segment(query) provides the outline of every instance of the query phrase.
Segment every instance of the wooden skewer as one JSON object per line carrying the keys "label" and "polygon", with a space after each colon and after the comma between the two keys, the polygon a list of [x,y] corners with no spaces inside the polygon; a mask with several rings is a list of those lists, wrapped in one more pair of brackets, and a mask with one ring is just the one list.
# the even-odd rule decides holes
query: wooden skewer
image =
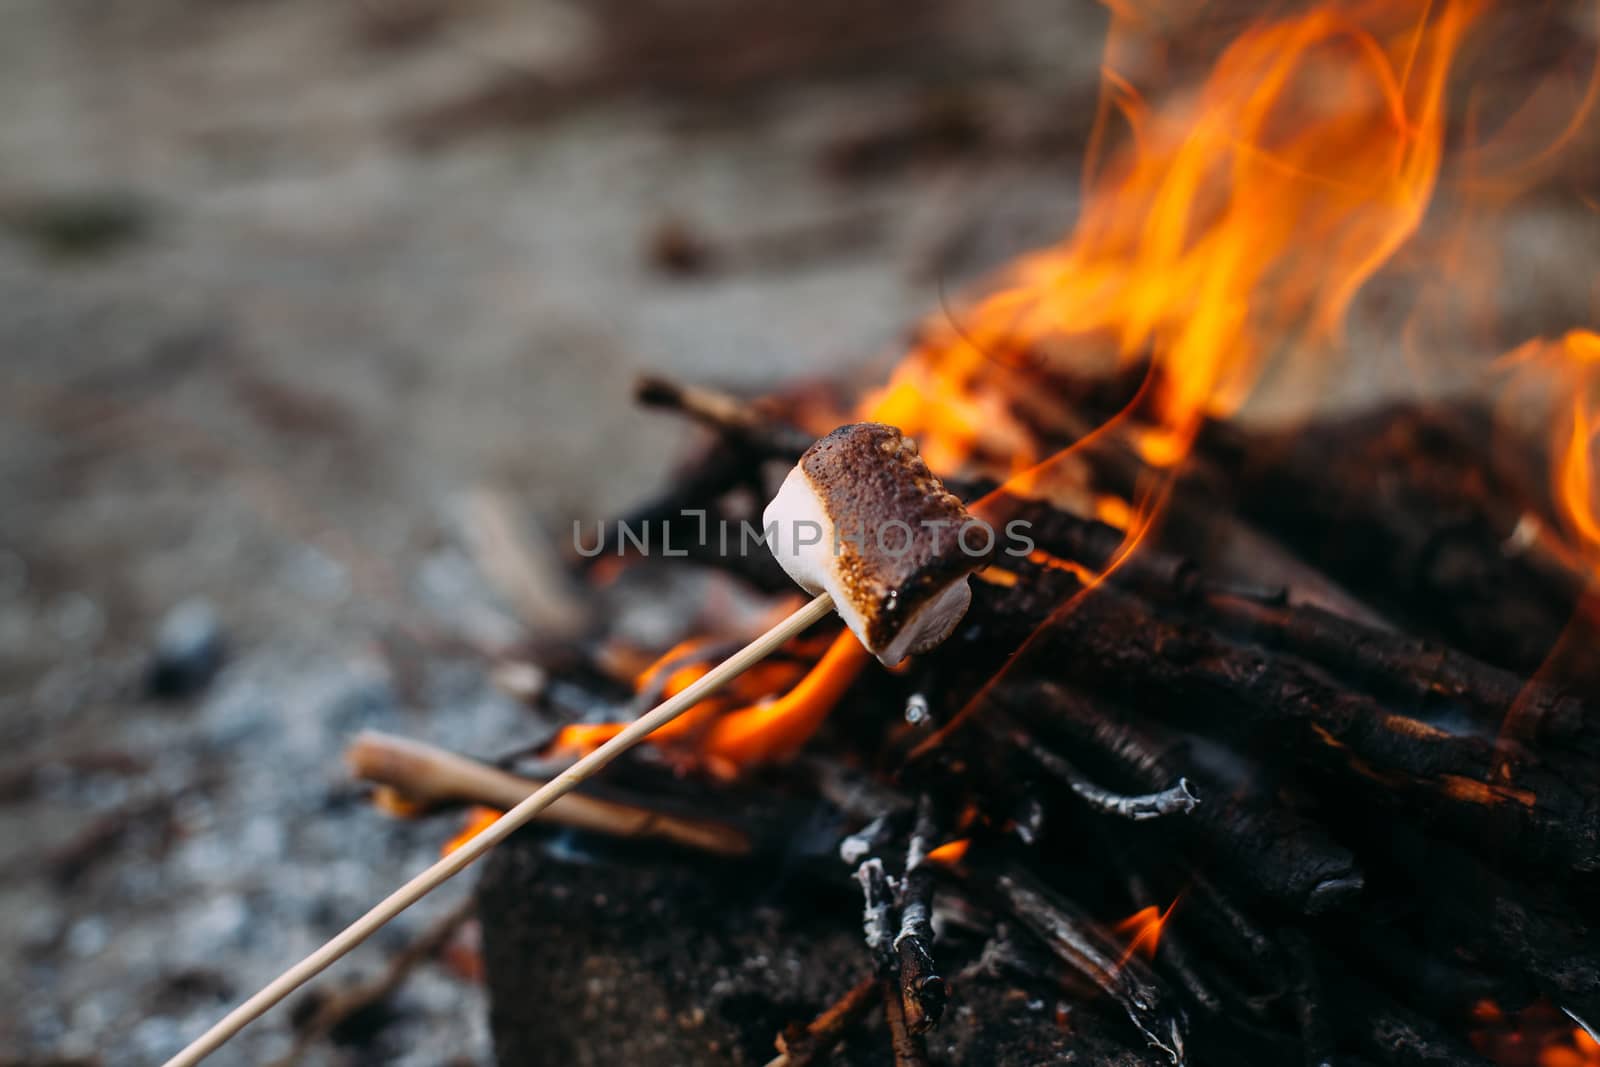
{"label": "wooden skewer", "polygon": [[392,919],[475,861],[541,812],[660,727],[668,723],[747,670],[833,610],[833,599],[824,592],[671,698],[627,726],[621,732],[526,798],[464,845],[410,880],[356,921],[245,1001],[166,1063],[164,1067],[192,1067],[311,978],[351,951]]}

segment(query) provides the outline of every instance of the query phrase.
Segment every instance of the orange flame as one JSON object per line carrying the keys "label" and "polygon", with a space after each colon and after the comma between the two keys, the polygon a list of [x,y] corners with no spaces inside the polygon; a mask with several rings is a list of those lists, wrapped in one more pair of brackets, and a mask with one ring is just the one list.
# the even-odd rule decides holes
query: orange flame
{"label": "orange flame", "polygon": [[758,704],[729,713],[718,720],[711,728],[706,740],[706,751],[712,757],[739,766],[782,761],[792,757],[813,734],[871,657],[850,630],[842,632],[817,664],[789,693],[767,704]]}
{"label": "orange flame", "polygon": [[1600,334],[1585,330],[1569,332],[1563,340],[1568,372],[1573,378],[1566,446],[1558,451],[1555,478],[1562,515],[1572,534],[1580,542],[1581,550],[1600,577],[1600,497],[1597,493],[1597,450],[1600,446]]}
{"label": "orange flame", "polygon": [[504,813],[496,809],[480,806],[474,806],[468,810],[461,830],[441,847],[441,856],[448,856],[465,845],[499,819]]}
{"label": "orange flame", "polygon": [[1117,933],[1130,936],[1129,943],[1117,963],[1119,969],[1136,954],[1142,954],[1148,959],[1154,959],[1162,933],[1178,903],[1175,899],[1164,911],[1153,905],[1141,909],[1117,924],[1114,929]]}
{"label": "orange flame", "polygon": [[954,866],[960,863],[964,858],[970,846],[970,840],[963,838],[954,840],[929,851],[924,858],[925,862]]}
{"label": "orange flame", "polygon": [[1571,331],[1555,342],[1538,338],[1519,347],[1502,360],[1503,365],[1538,369],[1549,375],[1559,388],[1561,400],[1552,424],[1551,453],[1552,461],[1551,480],[1558,515],[1570,549],[1595,576],[1600,579],[1600,381],[1600,333],[1582,329]]}
{"label": "orange flame", "polygon": [[[790,760],[810,738],[871,658],[850,631],[841,632],[816,664],[795,682],[801,668],[791,663],[768,662],[751,669],[721,694],[706,699],[652,734],[652,743],[670,746],[693,746],[696,754],[718,773],[731,775],[741,768]],[[618,734],[624,723],[564,725],[551,744],[551,750],[583,755]],[[664,696],[674,695],[710,669],[706,663],[674,669],[662,691]],[[669,661],[682,655],[682,645],[647,668],[640,680],[640,688]],[[766,695],[792,682],[792,689],[774,700]]]}
{"label": "orange flame", "polygon": [[[1465,34],[1486,6],[1479,0],[1338,0],[1248,28],[1225,49],[1199,89],[1148,101],[1118,68],[1121,56],[1141,53],[1139,13],[1115,7],[1104,75],[1106,92],[1090,155],[1114,139],[1109,120],[1120,116],[1125,135],[1100,166],[1092,160],[1082,216],[1063,243],[1020,259],[996,292],[946,321],[934,321],[868,411],[918,437],[935,468],[1002,457],[1009,463],[1008,491],[1035,492],[1043,475],[1064,468],[1086,478],[1084,465],[1064,462],[1089,441],[1110,440],[1131,448],[1153,473],[1121,507],[1087,484],[1092,512],[1124,530],[1124,545],[1097,574],[1080,574],[1081,588],[1050,620],[1071,609],[1135,551],[1165,503],[1172,477],[1206,420],[1234,414],[1274,363],[1301,374],[1323,368],[1341,351],[1344,318],[1359,290],[1417,231],[1437,184],[1443,157],[1447,77]],[[1064,452],[1039,460],[1006,397],[1038,389],[1039,372],[1081,373],[1088,362],[1145,368],[1144,386],[1125,409]],[[988,686],[912,756],[942,742],[986,698]]]}
{"label": "orange flame", "polygon": [[[1139,413],[1152,424],[1133,437],[1144,460],[1161,468],[1181,461],[1204,418],[1235,412],[1273,355],[1318,350],[1337,342],[1342,321],[1357,291],[1416,230],[1436,184],[1442,153],[1446,77],[1463,33],[1479,12],[1476,2],[1393,1],[1331,5],[1247,30],[1225,51],[1199,92],[1151,108],[1111,66],[1104,71],[1111,105],[1125,119],[1129,138],[1090,184],[1083,215],[1064,244],[1020,260],[1003,288],[960,315],[960,323],[934,323],[869,411],[920,438],[935,468],[993,452],[1022,470],[1037,460],[1002,393],[1022,355],[1060,365],[1059,341],[1070,341],[1077,361],[1084,351],[1109,351],[1123,362],[1150,360],[1152,386]],[[1111,55],[1136,26],[1120,14],[1113,23]]]}
{"label": "orange flame", "polygon": [[[1146,97],[1134,74],[1154,24],[1128,4],[1114,4],[1101,103],[1090,147],[1082,214],[1064,241],[1016,261],[987,296],[947,316],[931,319],[884,387],[864,399],[857,414],[896,425],[916,439],[933,469],[947,473],[969,464],[1005,473],[1008,491],[1038,492],[1047,475],[1064,482],[1081,509],[1124,531],[1124,547],[1097,571],[1039,555],[1037,565],[1075,568],[1084,596],[1127,560],[1156,520],[1175,472],[1205,421],[1234,414],[1268,372],[1318,373],[1341,352],[1346,315],[1361,288],[1416,234],[1439,182],[1444,155],[1447,81],[1464,37],[1489,0],[1327,0],[1306,12],[1261,21],[1238,35],[1194,89]],[[866,663],[866,653],[845,633],[805,678],[753,689],[753,683],[703,703],[657,738],[727,768],[787,758],[809,737]],[[1100,427],[1083,427],[1073,448],[1045,457],[1020,409],[1042,410],[1041,381],[1116,368],[1143,371],[1144,384],[1125,409]],[[1600,545],[1592,446],[1600,421],[1592,404],[1576,409],[1561,472],[1566,520],[1576,538]],[[1088,483],[1094,472],[1076,451],[1091,441],[1116,444],[1150,468],[1139,484],[1113,496]],[[582,751],[616,733],[611,725],[568,728],[560,742]],[[1576,118],[1544,140],[1544,158],[1574,140]],[[916,751],[938,743],[986,695],[982,693]],[[1600,90],[1599,66],[1577,112],[1587,116]],[[1509,140],[1503,138],[1474,171],[1483,177]],[[664,692],[698,675],[685,668],[673,672]]]}

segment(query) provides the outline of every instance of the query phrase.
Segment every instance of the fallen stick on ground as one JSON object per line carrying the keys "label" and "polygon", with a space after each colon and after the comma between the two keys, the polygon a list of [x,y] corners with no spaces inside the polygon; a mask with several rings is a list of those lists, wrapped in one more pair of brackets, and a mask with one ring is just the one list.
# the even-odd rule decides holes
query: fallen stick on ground
{"label": "fallen stick on ground", "polygon": [[[425,807],[454,803],[471,803],[508,811],[547,784],[541,780],[526,778],[433,745],[380,732],[367,731],[358,735],[344,753],[347,765],[355,777],[394,790]],[[731,856],[748,854],[752,847],[748,834],[731,824],[671,813],[617,800],[570,794],[554,802],[538,817],[543,820],[611,836],[659,838],[702,851]]]}
{"label": "fallen stick on ground", "polygon": [[370,981],[329,994],[301,1029],[290,1052],[267,1067],[290,1067],[299,1062],[310,1047],[362,1012],[392,997],[420,963],[439,954],[475,913],[476,901],[469,895],[392,959],[382,975]]}
{"label": "fallen stick on ground", "polygon": [[193,1067],[246,1026],[305,983],[369,938],[389,921],[454,876],[643,739],[760,662],[773,651],[833,611],[833,598],[824,592],[661,705],[627,726],[623,731],[533,793],[476,836],[401,887],[352,924],[256,993],[171,1059],[164,1067]]}

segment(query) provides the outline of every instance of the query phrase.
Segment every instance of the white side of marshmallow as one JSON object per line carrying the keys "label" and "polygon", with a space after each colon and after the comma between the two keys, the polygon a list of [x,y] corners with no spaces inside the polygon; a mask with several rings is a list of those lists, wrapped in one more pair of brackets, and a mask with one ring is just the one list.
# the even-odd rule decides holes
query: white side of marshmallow
{"label": "white side of marshmallow", "polygon": [[[918,609],[900,628],[887,648],[874,648],[868,640],[865,620],[838,581],[834,526],[805,473],[798,466],[792,469],[763,514],[763,528],[772,532],[767,544],[788,576],[812,595],[826,590],[832,597],[838,614],[868,650],[887,666],[894,666],[912,654],[923,652],[941,643],[952,632],[969,607],[972,594],[966,575],[961,577]],[[808,540],[820,528],[820,543],[799,545],[802,536]]]}
{"label": "white side of marshmallow", "polygon": [[[788,474],[777,493],[763,512],[763,529],[772,533],[766,544],[787,574],[806,591],[813,594],[825,591],[833,598],[836,611],[865,647],[877,654],[867,640],[865,619],[843,590],[837,575],[837,557],[834,550],[835,527],[802,469],[797,465]],[[818,527],[821,531],[821,540],[818,544],[798,545],[803,535],[807,540]]]}

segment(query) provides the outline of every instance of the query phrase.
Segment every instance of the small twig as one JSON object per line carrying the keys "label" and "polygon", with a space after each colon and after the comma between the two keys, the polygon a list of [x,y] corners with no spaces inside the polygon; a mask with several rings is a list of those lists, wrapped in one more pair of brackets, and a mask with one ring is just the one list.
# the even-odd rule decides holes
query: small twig
{"label": "small twig", "polygon": [[1013,734],[1013,743],[1044,769],[1067,785],[1077,796],[1098,811],[1136,821],[1142,821],[1174,815],[1187,815],[1201,802],[1191,789],[1188,779],[1180,777],[1176,784],[1158,792],[1140,795],[1124,795],[1104,788],[1092,781],[1067,760],[1039,743],[1021,730]]}
{"label": "small twig", "polygon": [[932,903],[935,885],[935,873],[925,861],[927,854],[937,843],[937,831],[931,798],[925,795],[919,799],[917,819],[908,850],[901,896],[901,924],[893,945],[899,964],[904,1024],[914,1033],[923,1033],[937,1026],[942,1016],[948,994],[945,981],[936,971],[930,948],[935,937],[931,924]]}
{"label": "small twig", "polygon": [[862,862],[854,875],[863,891],[863,932],[882,993],[886,1021],[890,1030],[895,1067],[923,1067],[925,1061],[919,1037],[908,1028],[901,994],[896,947],[892,939],[894,891],[880,858],[872,858]]}
{"label": "small twig", "polygon": [[904,1011],[904,1004],[899,994],[894,977],[887,975],[881,978],[884,1011],[890,1034],[895,1067],[926,1067],[926,1059],[920,1039],[908,1026]]}
{"label": "small twig", "polygon": [[[542,781],[522,777],[435,746],[406,738],[370,731],[359,734],[346,750],[346,762],[355,777],[397,790],[403,797],[425,809],[443,804],[472,803],[508,811],[546,784]],[[653,837],[719,855],[746,855],[753,849],[748,834],[726,823],[671,814],[634,804],[573,793],[559,799],[540,814],[542,820],[617,837]]]}
{"label": "small twig", "polygon": [[865,977],[806,1026],[790,1026],[774,1040],[780,1054],[768,1063],[765,1067],[806,1067],[835,1046],[847,1028],[863,1015],[882,988],[878,977],[873,974]]}
{"label": "small twig", "polygon": [[893,822],[890,815],[884,814],[876,817],[859,831],[844,838],[839,844],[839,857],[847,864],[856,865],[887,843],[893,831]]}
{"label": "small twig", "polygon": [[382,974],[373,980],[334,992],[324,999],[307,1022],[302,1025],[290,1051],[281,1058],[270,1063],[268,1067],[289,1067],[302,1061],[307,1050],[352,1017],[388,999],[396,993],[417,965],[439,953],[463,925],[474,915],[476,899],[469,895],[392,959]]}
{"label": "small twig", "polygon": [[637,380],[634,398],[643,406],[682,413],[723,434],[737,438],[756,449],[765,458],[794,460],[810,446],[814,439],[804,431],[772,416],[759,402],[749,402],[707,387],[682,384],[660,376],[646,375]]}
{"label": "small twig", "polygon": [[891,972],[895,965],[891,928],[894,903],[894,894],[881,859],[871,858],[861,862],[854,875],[863,892],[863,930],[865,943],[875,967],[881,973]]}

